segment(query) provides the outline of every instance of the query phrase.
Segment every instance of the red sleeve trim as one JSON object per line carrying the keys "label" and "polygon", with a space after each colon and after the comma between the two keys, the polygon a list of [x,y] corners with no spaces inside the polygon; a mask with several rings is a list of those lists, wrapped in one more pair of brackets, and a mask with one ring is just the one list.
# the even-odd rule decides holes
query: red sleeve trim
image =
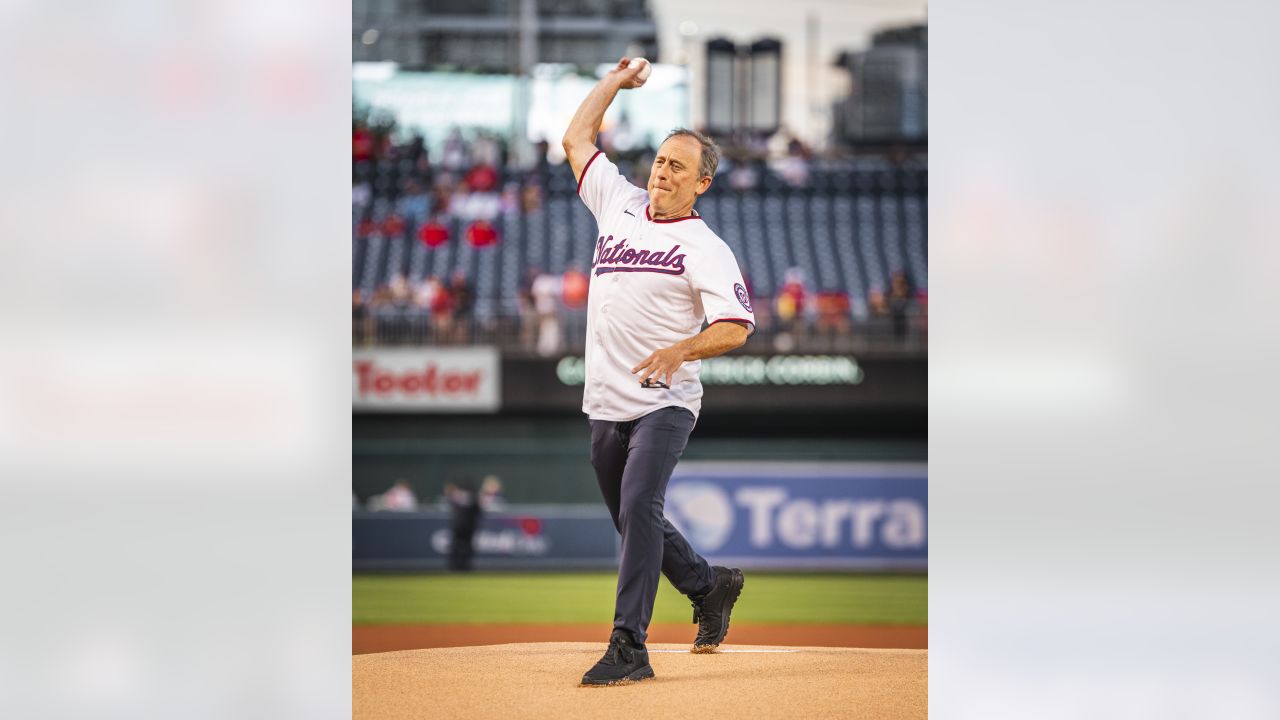
{"label": "red sleeve trim", "polygon": [[589,160],[578,179],[577,188],[577,192],[580,196],[582,183],[591,165],[594,161],[603,151],[598,149],[597,151]]}

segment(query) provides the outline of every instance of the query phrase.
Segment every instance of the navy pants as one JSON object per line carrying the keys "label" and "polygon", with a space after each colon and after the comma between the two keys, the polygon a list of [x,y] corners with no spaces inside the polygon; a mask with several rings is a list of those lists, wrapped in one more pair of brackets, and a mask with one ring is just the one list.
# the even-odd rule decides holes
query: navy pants
{"label": "navy pants", "polygon": [[591,420],[591,459],[603,497],[622,540],[615,610],[614,627],[630,631],[639,643],[645,642],[661,573],[684,595],[704,594],[713,586],[715,576],[709,565],[665,517],[663,511],[667,484],[697,419],[689,410],[677,407],[665,407],[629,422]]}

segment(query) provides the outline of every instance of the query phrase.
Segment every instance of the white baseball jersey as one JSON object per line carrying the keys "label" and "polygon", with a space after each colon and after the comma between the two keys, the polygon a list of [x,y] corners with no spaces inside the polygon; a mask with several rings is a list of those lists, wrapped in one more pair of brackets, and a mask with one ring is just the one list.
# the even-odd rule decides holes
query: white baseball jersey
{"label": "white baseball jersey", "polygon": [[655,351],[699,334],[704,322],[739,321],[754,329],[754,317],[741,272],[730,248],[696,215],[664,221],[650,217],[648,192],[628,182],[602,152],[597,152],[585,166],[578,184],[579,195],[597,219],[599,231],[592,263],[588,309],[583,410],[592,420],[629,421],[666,406],[685,407],[698,417],[703,390],[699,377],[700,361],[685,362],[671,379],[670,388],[644,388],[631,369]]}

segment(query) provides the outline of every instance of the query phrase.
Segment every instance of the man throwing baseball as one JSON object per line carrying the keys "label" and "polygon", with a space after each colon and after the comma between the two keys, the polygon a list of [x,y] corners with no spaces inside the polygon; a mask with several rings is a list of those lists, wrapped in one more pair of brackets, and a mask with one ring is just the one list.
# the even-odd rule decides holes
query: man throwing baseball
{"label": "man throwing baseball", "polygon": [[583,100],[562,140],[580,195],[599,223],[591,271],[586,344],[586,376],[583,407],[591,427],[591,459],[602,494],[622,539],[613,630],[606,655],[582,677],[583,685],[612,685],[654,677],[645,645],[660,574],[691,599],[698,630],[692,652],[714,652],[727,633],[730,613],[744,584],[740,570],[710,566],[663,516],[666,485],[695,424],[701,405],[700,361],[741,347],[754,327],[754,317],[739,267],[730,249],[693,210],[694,202],[710,187],[720,154],[714,142],[693,130],[673,130],[658,149],[645,190],[630,184],[594,143],[605,112],[619,90],[640,88],[647,76],[647,62],[622,59]]}

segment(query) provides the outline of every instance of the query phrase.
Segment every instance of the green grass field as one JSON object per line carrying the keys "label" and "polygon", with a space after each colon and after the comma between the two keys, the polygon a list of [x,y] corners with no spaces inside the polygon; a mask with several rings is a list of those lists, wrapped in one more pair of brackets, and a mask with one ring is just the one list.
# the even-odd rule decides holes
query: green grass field
{"label": "green grass field", "polygon": [[[478,573],[462,575],[438,574],[414,575],[353,575],[353,624],[426,623],[581,623],[611,621],[616,578],[612,573]],[[742,598],[732,614],[735,623],[824,623],[927,625],[927,576],[899,576],[747,572]],[[660,582],[653,622],[690,622],[691,604],[664,580]]]}

